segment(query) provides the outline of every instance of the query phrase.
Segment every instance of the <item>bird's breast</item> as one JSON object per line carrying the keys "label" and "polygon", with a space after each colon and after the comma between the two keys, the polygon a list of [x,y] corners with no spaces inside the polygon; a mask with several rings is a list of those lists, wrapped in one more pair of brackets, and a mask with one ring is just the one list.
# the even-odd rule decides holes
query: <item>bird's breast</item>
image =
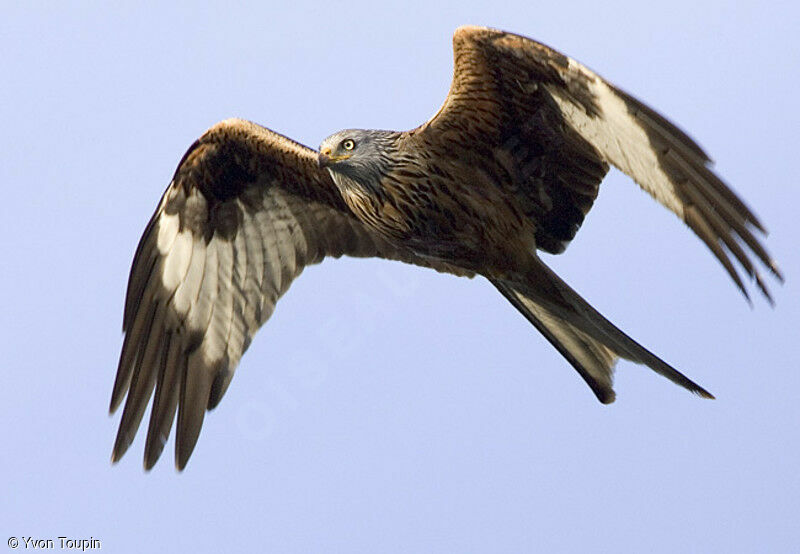
{"label": "bird's breast", "polygon": [[369,190],[360,184],[347,177],[339,176],[334,179],[345,202],[355,216],[361,221],[385,237],[396,241],[407,239],[407,226],[401,213],[394,206],[389,198],[383,198]]}

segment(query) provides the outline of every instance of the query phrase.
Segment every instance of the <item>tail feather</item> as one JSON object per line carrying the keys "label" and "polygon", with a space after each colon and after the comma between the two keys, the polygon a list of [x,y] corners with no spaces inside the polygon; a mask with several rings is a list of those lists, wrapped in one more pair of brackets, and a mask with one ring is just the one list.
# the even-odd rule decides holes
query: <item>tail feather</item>
{"label": "tail feather", "polygon": [[692,392],[706,398],[715,398],[710,393],[642,346],[604,317],[539,259],[533,257],[533,263],[524,276],[515,276],[490,280],[498,289],[556,348],[573,366],[590,386],[601,402],[610,403],[615,399],[612,387],[613,367],[618,356],[647,366],[661,375]]}
{"label": "tail feather", "polygon": [[516,291],[510,285],[492,279],[493,284],[517,309],[571,364],[590,387],[601,403],[608,404],[614,402],[615,396],[613,389],[613,370],[619,356],[605,346],[559,318],[555,317],[533,301]]}

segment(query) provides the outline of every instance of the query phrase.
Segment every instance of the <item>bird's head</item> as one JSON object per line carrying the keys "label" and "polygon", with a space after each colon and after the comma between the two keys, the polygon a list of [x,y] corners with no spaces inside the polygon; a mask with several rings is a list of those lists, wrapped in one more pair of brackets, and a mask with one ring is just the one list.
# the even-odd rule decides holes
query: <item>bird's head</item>
{"label": "bird's head", "polygon": [[396,142],[399,134],[395,132],[374,130],[349,129],[335,133],[324,140],[319,147],[318,161],[319,167],[328,169],[336,182],[338,177],[343,176],[365,185],[376,186],[392,166],[393,154],[396,150]]}

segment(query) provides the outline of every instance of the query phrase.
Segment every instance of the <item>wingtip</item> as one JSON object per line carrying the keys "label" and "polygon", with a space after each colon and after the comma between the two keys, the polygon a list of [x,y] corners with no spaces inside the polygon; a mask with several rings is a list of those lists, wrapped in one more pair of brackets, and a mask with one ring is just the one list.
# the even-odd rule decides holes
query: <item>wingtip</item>
{"label": "wingtip", "polygon": [[163,452],[165,446],[169,436],[151,430],[148,434],[145,445],[144,459],[143,461],[145,470],[148,471],[154,467]]}
{"label": "wingtip", "polygon": [[775,306],[775,302],[769,290],[763,280],[760,274],[756,272],[755,276],[755,280],[758,287],[764,297],[772,308],[776,307]]}
{"label": "wingtip", "polygon": [[190,452],[187,456],[180,455],[176,456],[175,461],[175,467],[176,471],[180,473],[183,472],[188,462],[189,458],[191,454]]}
{"label": "wingtip", "polygon": [[110,459],[110,463],[113,465],[117,464],[120,460],[122,458],[122,454],[118,453],[116,447],[112,450],[112,453]]}
{"label": "wingtip", "polygon": [[[128,389],[127,386],[123,388],[118,378],[115,381],[111,397],[109,404],[109,414],[114,414],[121,404],[123,400]],[[120,372],[118,371],[118,376]]]}
{"label": "wingtip", "polygon": [[158,457],[152,460],[148,459],[145,455],[145,457],[143,460],[143,467],[144,471],[149,473],[151,471],[158,459]]}
{"label": "wingtip", "polygon": [[123,422],[121,423],[116,436],[112,452],[112,463],[115,463],[123,457],[131,445],[135,436],[135,431],[131,433],[125,423],[125,418],[123,414]]}
{"label": "wingtip", "polygon": [[750,295],[742,282],[740,280],[736,282],[738,288],[751,310],[754,309],[754,304]]}
{"label": "wingtip", "polygon": [[[199,437],[199,426],[193,426],[191,427],[179,427],[176,437],[175,446],[175,466],[177,471],[182,472],[186,466],[193,452]],[[201,418],[200,423],[203,423]]]}
{"label": "wingtip", "polygon": [[762,234],[766,237],[769,235],[769,231],[756,215],[748,211],[747,217],[746,219],[747,223],[756,229]]}
{"label": "wingtip", "polygon": [[784,275],[781,270],[776,261],[771,259],[768,266],[773,275],[778,279],[782,285],[785,281]]}
{"label": "wingtip", "polygon": [[155,465],[160,457],[161,452],[156,453],[149,451],[146,447],[143,460],[143,467],[146,472],[149,472]]}
{"label": "wingtip", "polygon": [[109,404],[109,416],[113,416],[116,411],[120,405],[121,401],[116,399],[113,396]]}
{"label": "wingtip", "polygon": [[185,468],[193,452],[196,445],[199,433],[190,436],[186,433],[179,433],[176,438],[175,459],[175,467],[178,472],[182,472]]}

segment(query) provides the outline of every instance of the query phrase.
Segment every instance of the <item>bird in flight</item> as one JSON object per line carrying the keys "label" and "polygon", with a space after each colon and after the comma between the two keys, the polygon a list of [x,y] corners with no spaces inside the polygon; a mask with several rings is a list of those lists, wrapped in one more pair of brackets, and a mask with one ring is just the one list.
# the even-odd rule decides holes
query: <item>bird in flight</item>
{"label": "bird in flight", "polygon": [[187,150],[139,242],[130,273],[123,318],[124,339],[110,405],[112,414],[127,396],[111,460],[118,461],[131,444],[150,398],[154,395],[144,453],[144,467],[149,470],[159,458],[177,414],[175,465],[182,471],[195,447],[205,413],[219,404],[248,345],[302,269],[329,256],[382,257],[465,277],[484,276],[568,360],[602,403],[614,402],[613,369],[619,357],[642,364],[701,397],[714,396],[628,336],[592,307],[540,260],[536,252],[562,253],[581,226],[612,164],[685,222],[710,249],[748,300],[747,288],[735,265],[773,302],[756,265],[761,263],[780,281],[781,273],[757,236],[767,232],[751,210],[710,169],[710,159],[694,141],[659,114],[569,57],[528,38],[487,28],[467,26],[457,29],[453,38],[455,66],[451,89],[440,110],[429,121],[410,131],[343,130],[323,140],[319,153],[261,126],[234,118],[212,126]]}

